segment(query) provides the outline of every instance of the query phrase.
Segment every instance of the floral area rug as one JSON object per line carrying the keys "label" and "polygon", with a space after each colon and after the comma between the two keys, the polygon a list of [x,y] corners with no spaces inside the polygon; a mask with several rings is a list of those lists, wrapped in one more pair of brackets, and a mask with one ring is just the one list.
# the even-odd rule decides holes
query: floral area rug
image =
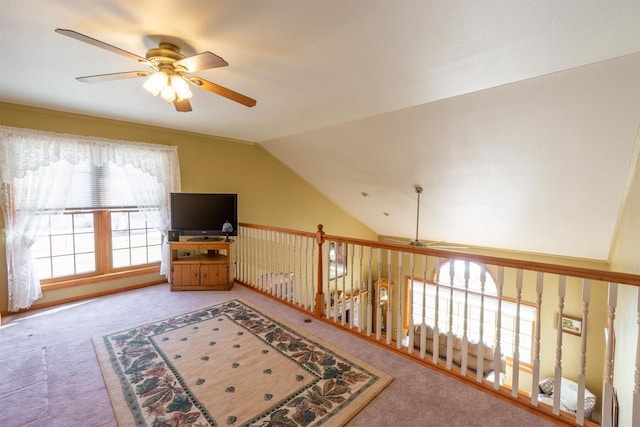
{"label": "floral area rug", "polygon": [[227,302],[96,338],[94,344],[119,426],[280,426],[343,425],[393,380],[390,376],[316,339],[311,338],[282,321],[261,312],[239,299]]}

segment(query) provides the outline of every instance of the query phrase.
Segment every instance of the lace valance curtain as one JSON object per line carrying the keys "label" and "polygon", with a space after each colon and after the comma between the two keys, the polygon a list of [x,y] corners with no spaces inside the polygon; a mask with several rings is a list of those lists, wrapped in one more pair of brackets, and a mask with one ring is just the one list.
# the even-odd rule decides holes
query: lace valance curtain
{"label": "lace valance curtain", "polygon": [[[42,296],[31,250],[43,221],[43,214],[62,214],[70,191],[75,168],[88,163],[93,166],[103,166],[108,163],[123,168],[127,190],[134,195],[136,207],[146,213],[151,225],[162,233],[164,240],[170,225],[170,193],[180,191],[180,173],[176,147],[38,131],[0,126],[0,206],[4,215],[8,282],[9,310],[14,311],[31,306],[33,302]],[[161,274],[168,276],[169,260],[168,245],[162,244]],[[19,197],[11,192],[20,180],[20,192]],[[140,174],[144,174],[148,179],[140,179]]]}

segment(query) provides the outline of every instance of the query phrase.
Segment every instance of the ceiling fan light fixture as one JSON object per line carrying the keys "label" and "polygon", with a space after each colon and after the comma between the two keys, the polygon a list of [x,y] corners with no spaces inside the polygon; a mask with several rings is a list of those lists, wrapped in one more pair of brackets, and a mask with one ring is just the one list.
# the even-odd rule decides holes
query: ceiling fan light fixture
{"label": "ceiling fan light fixture", "polygon": [[161,90],[160,95],[162,99],[169,103],[173,102],[176,98],[176,93],[174,89],[171,85],[167,85]]}
{"label": "ceiling fan light fixture", "polygon": [[164,72],[160,71],[153,74],[147,79],[143,85],[143,88],[149,92],[154,96],[156,96],[161,93],[164,88],[168,86],[169,77]]}
{"label": "ceiling fan light fixture", "polygon": [[193,95],[186,80],[182,76],[176,75],[170,77],[171,86],[175,92],[178,98],[183,100],[192,98]]}

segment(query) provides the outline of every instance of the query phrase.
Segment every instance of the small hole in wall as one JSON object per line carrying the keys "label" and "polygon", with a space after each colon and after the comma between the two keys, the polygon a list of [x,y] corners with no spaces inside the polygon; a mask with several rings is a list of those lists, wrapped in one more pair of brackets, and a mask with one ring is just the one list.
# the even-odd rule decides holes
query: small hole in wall
{"label": "small hole in wall", "polygon": [[310,323],[313,321],[309,318],[305,318],[304,321],[304,323]]}

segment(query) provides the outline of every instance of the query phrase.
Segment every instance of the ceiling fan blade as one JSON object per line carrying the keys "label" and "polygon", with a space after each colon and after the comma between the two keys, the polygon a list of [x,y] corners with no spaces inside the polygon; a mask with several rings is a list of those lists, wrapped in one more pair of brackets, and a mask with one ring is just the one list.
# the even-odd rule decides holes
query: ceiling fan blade
{"label": "ceiling fan blade", "polygon": [[244,105],[248,107],[252,107],[256,105],[256,100],[253,99],[234,91],[221,86],[198,77],[189,77],[188,80],[193,84],[201,88],[217,94]]}
{"label": "ceiling fan blade", "polygon": [[192,108],[190,103],[188,99],[183,99],[181,100],[177,99],[173,101],[176,111],[181,112],[188,112],[192,111]]}
{"label": "ceiling fan blade", "polygon": [[152,73],[145,71],[132,71],[126,72],[104,74],[87,76],[77,77],[76,80],[86,83],[97,83],[115,80],[149,76]]}
{"label": "ceiling fan blade", "polygon": [[185,58],[176,62],[175,64],[185,67],[188,71],[188,73],[192,73],[201,70],[227,66],[229,65],[224,59],[210,52],[204,52],[199,54]]}
{"label": "ceiling fan blade", "polygon": [[75,39],[106,50],[119,54],[135,61],[142,62],[146,62],[146,59],[137,55],[124,50],[106,43],[82,34],[72,30],[57,28],[55,32]]}

